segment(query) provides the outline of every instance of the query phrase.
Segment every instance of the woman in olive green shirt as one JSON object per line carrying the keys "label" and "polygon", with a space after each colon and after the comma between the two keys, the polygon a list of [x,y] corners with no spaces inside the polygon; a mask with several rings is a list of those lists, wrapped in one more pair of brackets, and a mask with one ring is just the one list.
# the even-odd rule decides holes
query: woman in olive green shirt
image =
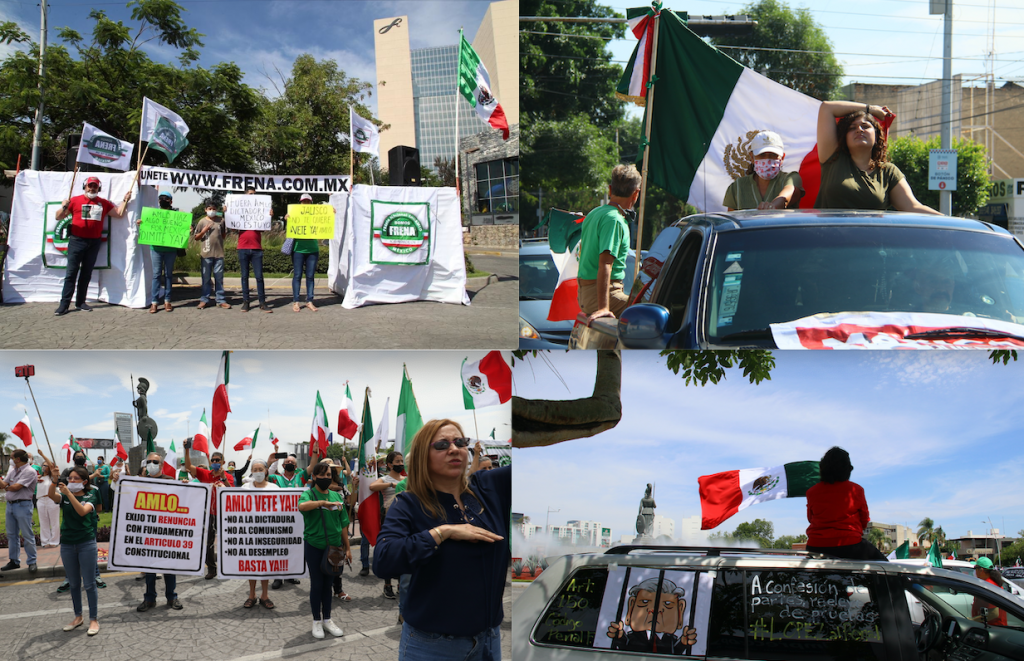
{"label": "woman in olive green shirt", "polygon": [[[319,245],[316,239],[295,239],[292,255],[293,261],[293,278],[292,282],[293,296],[293,311],[297,312],[301,310],[299,299],[303,270],[305,270],[306,280],[306,307],[313,311],[317,311],[317,307],[313,304],[315,276],[319,253]],[[312,204],[312,197],[308,194],[303,194],[300,199],[300,204]]]}
{"label": "woman in olive green shirt", "polygon": [[893,115],[887,107],[862,104],[846,101],[826,101],[820,105],[817,129],[817,147],[821,170],[821,186],[814,208],[823,209],[853,209],[914,211],[918,213],[942,215],[916,199],[902,172],[888,160],[886,139],[878,120]]}
{"label": "woman in olive green shirt", "polygon": [[310,576],[310,602],[313,619],[312,633],[315,638],[324,638],[324,630],[339,638],[344,632],[331,620],[332,586],[332,577],[321,572],[321,563],[328,544],[344,548],[347,563],[351,564],[351,554],[347,532],[349,521],[344,505],[344,499],[340,492],[329,490],[333,481],[330,466],[325,463],[318,463],[311,468],[314,486],[300,496],[298,508],[304,519],[304,536],[305,558]]}
{"label": "woman in olive green shirt", "polygon": [[[96,533],[98,520],[97,509],[99,502],[98,490],[90,485],[88,469],[80,466],[72,467],[67,476],[68,484],[58,484],[60,473],[54,466],[51,470],[51,483],[47,497],[61,506],[63,517],[61,528],[61,557],[69,583],[75,617],[63,630],[70,631],[83,624],[83,614],[81,588],[84,580],[89,609],[90,621],[88,635],[93,636],[99,633],[96,577],[97,557]],[[56,494],[59,487],[60,495]]]}

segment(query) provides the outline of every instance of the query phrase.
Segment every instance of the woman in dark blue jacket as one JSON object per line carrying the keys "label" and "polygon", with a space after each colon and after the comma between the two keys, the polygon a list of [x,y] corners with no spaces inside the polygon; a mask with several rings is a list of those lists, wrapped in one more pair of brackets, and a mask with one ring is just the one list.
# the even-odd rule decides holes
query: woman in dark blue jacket
{"label": "woman in dark blue jacket", "polygon": [[502,598],[511,554],[505,537],[510,526],[511,498],[511,466],[467,475],[469,440],[457,422],[444,419],[428,421],[414,437],[406,463],[409,476],[407,491],[397,496],[389,511],[375,547],[373,572],[382,579],[411,573],[398,661],[496,661],[500,659],[500,625],[503,619]]}

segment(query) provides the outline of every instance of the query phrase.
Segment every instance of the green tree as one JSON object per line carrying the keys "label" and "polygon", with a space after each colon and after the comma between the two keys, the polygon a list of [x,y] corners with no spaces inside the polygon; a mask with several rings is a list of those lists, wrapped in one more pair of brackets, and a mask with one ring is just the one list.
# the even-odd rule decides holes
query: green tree
{"label": "green tree", "polygon": [[760,0],[745,6],[740,12],[758,22],[750,35],[714,37],[711,42],[717,46],[740,46],[751,50],[724,48],[724,52],[742,64],[773,80],[819,100],[834,99],[841,85],[844,70],[833,53],[832,43],[807,8],[790,8],[786,3],[775,0]]}
{"label": "green tree", "polygon": [[[220,63],[208,69],[196,67],[202,35],[183,24],[180,7],[171,0],[132,0],[129,4],[133,26],[109,19],[103,11],[94,10],[88,15],[94,24],[90,40],[70,27],[58,30],[59,43],[49,45],[45,51],[43,152],[51,166],[63,167],[65,141],[69,134],[80,132],[84,121],[122,139],[137,143],[144,95],[179,112],[190,127],[189,146],[174,165],[193,169],[249,171],[252,167],[251,126],[258,113],[259,93],[242,83],[242,70],[233,63]],[[0,163],[9,166],[19,155],[31,153],[34,114],[38,101],[38,45],[7,27],[0,31],[0,39],[25,45],[0,64]],[[153,40],[179,52],[177,65],[153,62],[142,47]],[[165,164],[164,154],[150,151],[146,163]]]}
{"label": "green tree", "polygon": [[[952,192],[952,214],[956,216],[971,216],[988,201],[990,182],[988,171],[988,156],[982,144],[966,139],[953,139],[953,147],[957,152],[957,189]],[[940,136],[934,136],[926,141],[914,136],[902,136],[890,140],[888,146],[890,159],[905,175],[908,183],[919,201],[935,209],[939,209],[939,190],[928,190],[929,151],[933,149],[939,149],[941,145]]]}
{"label": "green tree", "polygon": [[792,549],[794,544],[799,543],[806,543],[807,539],[808,539],[806,534],[801,534],[796,536],[788,535],[784,535],[775,540],[774,548],[787,549]]}
{"label": "green tree", "polygon": [[772,522],[758,518],[751,522],[746,522],[740,523],[732,534],[732,538],[740,542],[755,541],[763,548],[773,548],[774,542],[774,526]]}
{"label": "green tree", "polygon": [[885,531],[879,528],[874,527],[870,527],[868,531],[867,538],[868,542],[875,546],[879,551],[886,552],[889,550],[889,542],[888,537]]}
{"label": "green tree", "polygon": [[918,538],[921,543],[923,549],[925,541],[934,542],[935,538],[935,523],[931,518],[926,517],[920,521],[917,532]]}

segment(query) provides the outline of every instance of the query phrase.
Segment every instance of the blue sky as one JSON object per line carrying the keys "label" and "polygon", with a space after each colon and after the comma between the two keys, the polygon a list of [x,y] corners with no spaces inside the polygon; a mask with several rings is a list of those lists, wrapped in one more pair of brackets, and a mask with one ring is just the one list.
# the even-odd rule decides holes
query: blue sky
{"label": "blue sky", "polygon": [[[246,82],[255,87],[272,88],[265,72],[280,84],[275,68],[287,76],[296,57],[308,52],[318,59],[335,59],[346,74],[374,85],[374,94],[367,104],[376,112],[373,20],[379,18],[408,15],[411,49],[458,44],[458,28],[464,27],[467,40],[472,42],[489,3],[483,0],[433,0],[364,2],[341,0],[177,0],[186,10],[183,14],[184,23],[204,34],[200,66],[209,67],[219,62],[234,61],[246,74]],[[92,9],[102,10],[112,19],[134,26],[125,2],[85,1],[58,2],[49,3],[49,41],[57,44],[59,27],[69,26],[90,37],[93,22],[87,17]],[[5,0],[0,3],[0,19],[17,21],[34,39],[38,39],[40,14],[37,3]],[[154,41],[145,47],[154,60],[167,63],[176,62],[177,51]],[[0,46],[0,55],[10,51]]]}
{"label": "blue sky", "polygon": [[[486,352],[335,352],[319,351],[279,352],[232,352],[229,391],[232,412],[227,419],[228,459],[245,460],[249,453],[234,452],[230,447],[262,425],[255,452],[264,458],[272,451],[267,434],[271,429],[281,440],[281,450],[292,451],[291,443],[308,441],[316,395],[319,389],[332,431],[336,425],[347,379],[358,413],[362,411],[364,388],[371,387],[370,405],[374,426],[379,426],[386,398],[390,398],[390,437],[394,437],[403,361],[407,366],[423,420],[445,417],[458,421],[470,436],[475,436],[473,412],[464,409],[460,372],[463,359],[479,360]],[[179,442],[197,431],[203,407],[209,415],[221,352],[116,352],[82,351],[19,352],[2,351],[0,357],[0,430],[9,431],[28,409],[37,441],[46,444],[25,380],[14,377],[14,366],[34,363],[37,373],[31,380],[54,452],[58,454],[70,433],[79,437],[114,438],[113,412],[134,412],[130,378],[146,377],[150,382],[149,413],[159,425],[157,444],[166,448],[173,438]],[[510,407],[508,403],[477,411],[480,435],[488,438],[493,427],[499,440],[510,437]]]}
{"label": "blue sky", "polygon": [[[1020,390],[1024,364],[992,365],[985,352],[776,352],[772,379],[753,386],[735,369],[718,385],[686,387],[655,352],[623,352],[622,419],[617,427],[592,438],[514,452],[514,511],[528,514],[535,524],[543,525],[548,507],[561,510],[550,515],[552,525],[574,519],[600,521],[613,529],[613,539],[633,533],[638,504],[647,482],[656,483],[657,513],[674,518],[678,530],[682,518],[700,514],[697,477],[722,471],[819,459],[830,446],[839,445],[849,451],[855,468],[851,479],[864,487],[873,520],[916,527],[923,517],[932,517],[951,537],[986,531],[990,516],[995,527],[1012,536],[1024,527],[1024,455],[1019,438],[1024,427],[1024,395]],[[591,352],[552,352],[513,366],[515,394],[530,398],[565,399],[588,396],[593,388],[596,360]],[[719,530],[731,531],[741,522],[761,518],[773,521],[777,535],[805,532],[805,499],[789,499],[752,506],[722,524]]]}

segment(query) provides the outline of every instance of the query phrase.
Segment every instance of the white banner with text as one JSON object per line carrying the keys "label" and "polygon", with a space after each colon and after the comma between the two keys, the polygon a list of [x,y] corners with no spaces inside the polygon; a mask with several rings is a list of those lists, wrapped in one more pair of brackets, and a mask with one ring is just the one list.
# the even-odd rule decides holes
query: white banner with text
{"label": "white banner with text", "polygon": [[147,166],[143,168],[140,178],[142,184],[154,186],[170,186],[244,192],[250,185],[258,193],[272,192],[277,193],[321,193],[326,194],[346,192],[350,190],[348,175],[261,175],[199,171]]}
{"label": "white banner with text", "polygon": [[308,576],[304,560],[304,546],[303,542],[304,520],[298,509],[298,500],[305,489],[220,488],[217,493],[218,531],[217,539],[218,579],[263,579],[296,578]]}

